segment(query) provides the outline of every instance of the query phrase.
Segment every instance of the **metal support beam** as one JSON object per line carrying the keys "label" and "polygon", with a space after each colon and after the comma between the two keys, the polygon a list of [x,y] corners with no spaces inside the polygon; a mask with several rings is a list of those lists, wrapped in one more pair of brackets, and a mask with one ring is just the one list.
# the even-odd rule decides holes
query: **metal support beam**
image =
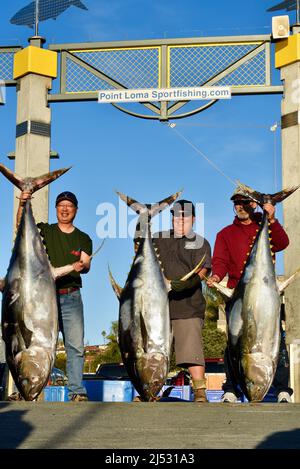
{"label": "metal support beam", "polygon": [[267,41],[271,42],[271,35],[250,35],[248,36],[233,36],[201,37],[184,38],[168,39],[156,39],[132,41],[97,42],[77,43],[72,43],[50,44],[48,49],[55,51],[89,50],[94,49],[124,47],[141,47],[167,45],[189,45],[193,44],[236,43],[263,42]]}

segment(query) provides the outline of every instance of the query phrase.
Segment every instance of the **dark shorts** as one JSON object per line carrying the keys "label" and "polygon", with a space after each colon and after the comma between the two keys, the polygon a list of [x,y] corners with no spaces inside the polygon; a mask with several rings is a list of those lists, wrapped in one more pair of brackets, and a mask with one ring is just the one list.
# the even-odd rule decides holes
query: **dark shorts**
{"label": "dark shorts", "polygon": [[171,320],[172,324],[174,339],[175,354],[176,360],[176,365],[180,366],[189,365],[205,365],[203,350],[202,331],[204,319],[196,318],[191,318],[189,319],[181,319]]}

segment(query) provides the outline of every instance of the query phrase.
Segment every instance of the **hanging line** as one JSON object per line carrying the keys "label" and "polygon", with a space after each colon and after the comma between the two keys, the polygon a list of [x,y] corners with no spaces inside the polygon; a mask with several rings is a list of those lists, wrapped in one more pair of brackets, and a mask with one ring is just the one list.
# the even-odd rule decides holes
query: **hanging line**
{"label": "hanging line", "polygon": [[176,124],[168,123],[168,127],[170,128],[182,139],[190,146],[203,158],[218,172],[235,186],[236,186],[237,183],[220,169],[217,165],[213,162],[200,150],[190,141],[182,134],[176,129]]}

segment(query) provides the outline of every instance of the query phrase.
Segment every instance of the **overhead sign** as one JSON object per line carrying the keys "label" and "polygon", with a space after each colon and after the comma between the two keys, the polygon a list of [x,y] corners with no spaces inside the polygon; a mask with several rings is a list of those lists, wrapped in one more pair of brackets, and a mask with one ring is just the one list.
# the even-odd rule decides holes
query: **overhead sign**
{"label": "overhead sign", "polygon": [[231,99],[231,87],[214,86],[212,87],[199,87],[177,88],[138,89],[121,89],[103,90],[99,91],[98,98],[98,103],[132,102],[142,102],[165,101],[181,101],[198,100]]}

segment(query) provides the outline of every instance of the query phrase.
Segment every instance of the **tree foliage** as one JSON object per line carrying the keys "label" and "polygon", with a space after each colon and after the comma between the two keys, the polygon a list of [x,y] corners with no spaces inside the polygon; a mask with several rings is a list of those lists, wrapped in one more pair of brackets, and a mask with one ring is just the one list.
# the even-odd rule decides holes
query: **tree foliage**
{"label": "tree foliage", "polygon": [[60,369],[61,370],[65,373],[66,373],[66,354],[59,354],[58,356],[57,354],[54,365],[55,367]]}
{"label": "tree foliage", "polygon": [[99,364],[104,363],[108,363],[121,362],[121,356],[118,341],[118,321],[113,321],[111,324],[111,328],[109,334],[104,336],[107,342],[105,351],[97,355],[92,363],[92,371],[96,370]]}

